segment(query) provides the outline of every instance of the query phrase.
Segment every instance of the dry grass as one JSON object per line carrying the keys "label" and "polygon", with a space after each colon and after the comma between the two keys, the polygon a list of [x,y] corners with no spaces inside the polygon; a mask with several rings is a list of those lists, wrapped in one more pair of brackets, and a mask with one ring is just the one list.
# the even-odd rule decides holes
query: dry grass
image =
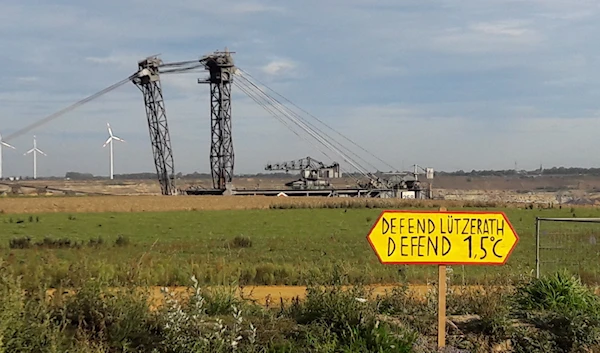
{"label": "dry grass", "polygon": [[264,197],[253,197],[249,198],[241,197],[199,196],[139,196],[93,196],[71,197],[26,197],[0,198],[0,213],[14,214],[57,213],[67,213],[118,212],[149,212],[172,211],[217,210],[262,209],[268,209],[272,198]]}
{"label": "dry grass", "polygon": [[368,199],[356,198],[348,199],[319,197],[303,198],[280,198],[261,196],[150,196],[137,195],[133,196],[92,196],[70,197],[10,197],[0,198],[0,213],[13,214],[58,213],[123,212],[142,212],[216,210],[266,209],[313,208],[396,208],[400,207],[421,208],[435,208],[443,206],[449,208],[494,208],[498,207],[539,208],[557,207],[557,205],[508,204],[493,202],[463,201],[379,199]]}

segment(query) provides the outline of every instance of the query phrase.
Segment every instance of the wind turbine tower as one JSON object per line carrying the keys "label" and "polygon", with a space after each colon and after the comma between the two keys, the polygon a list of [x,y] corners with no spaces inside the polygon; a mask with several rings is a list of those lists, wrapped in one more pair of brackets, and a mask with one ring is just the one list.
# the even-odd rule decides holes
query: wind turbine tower
{"label": "wind turbine tower", "polygon": [[106,147],[107,144],[110,144],[110,178],[112,181],[114,177],[113,173],[114,169],[114,156],[113,141],[115,140],[123,142],[125,142],[124,140],[114,135],[110,126],[107,122],[107,127],[109,135],[109,137],[104,144],[103,147]]}
{"label": "wind turbine tower", "polygon": [[26,155],[32,153],[33,153],[33,178],[37,180],[37,153],[39,153],[45,156],[47,156],[44,152],[37,148],[36,136],[34,134],[33,139],[33,148],[25,153],[23,154]]}
{"label": "wind turbine tower", "polygon": [[3,141],[2,138],[1,133],[0,136],[0,180],[4,179],[3,178],[2,159],[2,151],[3,147],[8,147],[13,149],[17,149],[16,148],[9,144]]}

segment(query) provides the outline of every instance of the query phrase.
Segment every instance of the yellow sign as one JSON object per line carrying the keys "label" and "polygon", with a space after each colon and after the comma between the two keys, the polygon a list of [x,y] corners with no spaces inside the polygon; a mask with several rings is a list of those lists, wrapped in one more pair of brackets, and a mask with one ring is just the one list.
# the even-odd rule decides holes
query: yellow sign
{"label": "yellow sign", "polygon": [[503,212],[397,211],[383,211],[367,236],[369,242],[382,264],[433,264],[440,265],[463,264],[475,264],[500,265],[505,263],[519,240],[518,235]]}

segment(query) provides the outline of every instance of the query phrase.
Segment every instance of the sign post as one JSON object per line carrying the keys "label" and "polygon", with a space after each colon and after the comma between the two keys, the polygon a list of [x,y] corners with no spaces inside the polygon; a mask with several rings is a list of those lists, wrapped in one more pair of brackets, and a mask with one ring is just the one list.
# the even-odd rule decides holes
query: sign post
{"label": "sign post", "polygon": [[391,210],[381,212],[366,238],[382,264],[438,265],[439,276],[438,285],[438,347],[445,347],[446,307],[446,265],[504,265],[520,239],[504,212],[460,211],[447,211],[442,207],[439,211],[411,211]]}
{"label": "sign post", "polygon": [[[447,271],[446,265],[438,265],[438,348],[445,347],[446,337],[446,306],[447,284],[446,280],[447,278],[446,269]],[[444,212],[448,210],[444,207],[440,207],[439,212]]]}

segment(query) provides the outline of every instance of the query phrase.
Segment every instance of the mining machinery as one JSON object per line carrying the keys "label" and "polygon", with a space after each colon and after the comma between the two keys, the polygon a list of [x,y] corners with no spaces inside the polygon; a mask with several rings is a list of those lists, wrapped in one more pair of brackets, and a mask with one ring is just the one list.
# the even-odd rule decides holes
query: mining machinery
{"label": "mining machinery", "polygon": [[[309,157],[296,161],[273,165],[266,170],[301,170],[301,178],[286,185],[301,189],[293,191],[297,194],[323,194],[330,190],[331,195],[378,197],[397,197],[406,191],[421,190],[420,182],[416,177],[411,180],[406,176],[392,176],[370,172],[379,169],[352,151],[350,146],[333,137],[332,132],[393,170],[395,168],[313,115],[307,112],[259,81],[243,69],[235,65],[230,52],[225,47],[225,51],[217,51],[194,60],[165,63],[156,55],[148,57],[138,62],[137,71],[120,81],[78,101],[11,134],[3,140],[7,141],[24,134],[106,94],[127,83],[133,82],[143,94],[145,109],[155,166],[163,195],[175,195],[180,193],[175,184],[175,168],[168,122],[161,84],[161,78],[164,74],[192,72],[197,69],[207,71],[209,76],[196,82],[209,85],[210,99],[211,140],[209,154],[213,188],[197,188],[185,190],[186,194],[248,194],[231,187],[234,170],[234,152],[232,138],[231,90],[233,85],[253,100],[296,135],[304,139],[328,158],[330,152],[360,174],[356,186],[344,190],[331,188],[328,179],[340,176],[338,163],[328,166]],[[269,194],[274,190],[263,190],[263,194]],[[261,190],[253,190],[253,194],[260,194]],[[294,106],[297,110],[292,109],[289,105]]]}
{"label": "mining machinery", "polygon": [[298,190],[321,189],[330,188],[331,186],[329,179],[334,178],[341,178],[340,165],[336,161],[330,165],[326,165],[322,162],[310,157],[306,157],[304,158],[280,163],[268,164],[266,165],[265,170],[270,171],[283,171],[288,172],[291,170],[296,171],[300,171],[300,178],[284,185]]}
{"label": "mining machinery", "polygon": [[[380,180],[384,180],[390,188],[399,191],[405,191],[414,192],[416,198],[432,198],[432,187],[434,172],[432,168],[424,168],[415,164],[412,172],[395,172],[383,173],[384,177]],[[420,172],[424,173],[429,183],[426,189],[419,179]]]}
{"label": "mining machinery", "polygon": [[164,63],[156,56],[146,58],[138,63],[138,72],[132,76],[131,80],[143,93],[155,166],[163,195],[173,195],[178,193],[175,183],[175,172],[173,155],[163,96],[160,79],[160,74],[180,73],[202,68],[209,72],[209,78],[197,80],[199,84],[209,84],[210,88],[211,141],[210,154],[211,173],[213,182],[213,189],[222,192],[232,180],[234,164],[234,155],[231,130],[231,86],[235,67],[231,56],[232,52],[226,51],[216,51],[197,60],[171,63]]}

